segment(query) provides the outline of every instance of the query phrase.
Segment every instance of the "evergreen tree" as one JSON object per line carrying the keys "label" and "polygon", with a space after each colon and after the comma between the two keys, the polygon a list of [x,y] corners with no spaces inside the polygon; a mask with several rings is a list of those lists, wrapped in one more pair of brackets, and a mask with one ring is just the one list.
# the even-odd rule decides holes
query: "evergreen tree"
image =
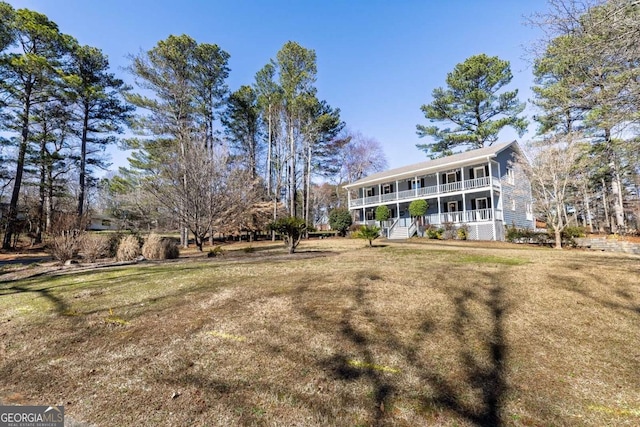
{"label": "evergreen tree", "polygon": [[60,33],[56,24],[49,20],[45,15],[25,9],[16,10],[13,26],[15,38],[20,51],[5,53],[0,56],[0,90],[7,94],[9,115],[6,124],[6,128],[21,135],[16,140],[18,146],[15,172],[13,176],[13,189],[10,202],[7,222],[2,247],[7,250],[11,247],[18,210],[18,203],[24,175],[26,155],[31,141],[30,130],[33,108],[49,100],[48,88],[59,83],[60,67],[73,39]]}
{"label": "evergreen tree", "polygon": [[126,88],[124,82],[108,71],[109,65],[107,58],[99,49],[93,47],[76,45],[73,49],[65,78],[66,91],[74,105],[74,119],[78,122],[79,151],[75,158],[78,164],[79,186],[76,212],[79,218],[83,217],[88,179],[92,176],[93,168],[105,169],[107,164],[101,154],[106,146],[115,142],[114,134],[123,132],[122,124],[128,119],[132,107],[124,103],[122,99],[122,93]]}
{"label": "evergreen tree", "polygon": [[256,92],[249,86],[244,85],[230,95],[227,104],[227,108],[222,117],[222,123],[225,127],[225,131],[230,141],[233,152],[238,158],[244,160],[252,178],[255,179],[257,175],[259,156],[262,150],[260,113],[257,96]]}
{"label": "evergreen tree", "polygon": [[472,149],[481,148],[496,141],[501,130],[508,126],[513,128],[522,136],[526,130],[527,120],[520,116],[526,105],[518,101],[517,90],[500,92],[512,79],[509,62],[484,54],[480,54],[469,58],[456,66],[446,77],[447,88],[437,88],[432,91],[433,102],[421,107],[426,118],[433,122],[441,122],[454,125],[454,129],[431,126],[417,125],[417,132],[420,137],[430,136],[435,142],[415,145],[433,158],[452,154],[456,148],[465,147]]}

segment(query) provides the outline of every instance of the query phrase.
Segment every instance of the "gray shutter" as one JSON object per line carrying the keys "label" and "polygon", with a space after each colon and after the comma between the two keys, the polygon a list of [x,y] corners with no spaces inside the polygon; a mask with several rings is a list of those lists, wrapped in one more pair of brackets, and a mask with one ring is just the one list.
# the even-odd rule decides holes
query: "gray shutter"
{"label": "gray shutter", "polygon": [[487,176],[488,178],[489,174],[489,166],[487,165],[485,165],[485,176]]}
{"label": "gray shutter", "polygon": [[471,199],[471,208],[472,210],[476,210],[477,209],[476,206],[477,206],[476,203],[476,199]]}
{"label": "gray shutter", "polygon": [[472,167],[469,171],[470,179],[475,179],[474,176],[474,170]]}

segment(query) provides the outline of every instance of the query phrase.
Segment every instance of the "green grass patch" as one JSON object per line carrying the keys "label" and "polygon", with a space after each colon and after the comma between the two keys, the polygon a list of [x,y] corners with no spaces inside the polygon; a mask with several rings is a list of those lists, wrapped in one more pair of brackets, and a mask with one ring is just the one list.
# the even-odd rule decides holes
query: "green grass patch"
{"label": "green grass patch", "polygon": [[519,258],[509,257],[502,257],[494,255],[474,254],[455,254],[453,261],[458,263],[481,264],[494,264],[514,266],[528,264],[530,261]]}

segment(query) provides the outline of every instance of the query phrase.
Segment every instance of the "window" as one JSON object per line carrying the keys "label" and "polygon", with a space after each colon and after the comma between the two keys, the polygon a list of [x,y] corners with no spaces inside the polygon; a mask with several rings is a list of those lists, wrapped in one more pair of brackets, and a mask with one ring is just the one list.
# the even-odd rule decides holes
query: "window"
{"label": "window", "polygon": [[513,169],[512,168],[508,168],[506,172],[507,182],[508,184],[515,185],[515,173]]}
{"label": "window", "polygon": [[456,182],[456,173],[454,172],[449,172],[445,174],[446,182],[447,183],[451,183]]}
{"label": "window", "polygon": [[526,219],[529,220],[533,220],[532,205],[529,203],[527,203],[526,206]]}
{"label": "window", "polygon": [[390,194],[392,191],[392,186],[390,184],[386,184],[382,186],[382,194]]}
{"label": "window", "polygon": [[370,187],[372,188],[367,188],[366,191],[366,197],[370,197],[374,196],[374,187]]}
{"label": "window", "polygon": [[370,210],[366,211],[366,220],[370,220],[369,221],[374,219],[374,212],[373,210]]}
{"label": "window", "polygon": [[483,166],[479,167],[475,167],[473,168],[474,174],[474,178],[482,178],[486,176],[485,173],[485,167]]}
{"label": "window", "polygon": [[458,209],[458,202],[456,201],[452,201],[447,203],[447,212],[456,212]]}
{"label": "window", "polygon": [[475,205],[477,210],[486,209],[488,208],[488,202],[487,198],[479,198],[475,199]]}

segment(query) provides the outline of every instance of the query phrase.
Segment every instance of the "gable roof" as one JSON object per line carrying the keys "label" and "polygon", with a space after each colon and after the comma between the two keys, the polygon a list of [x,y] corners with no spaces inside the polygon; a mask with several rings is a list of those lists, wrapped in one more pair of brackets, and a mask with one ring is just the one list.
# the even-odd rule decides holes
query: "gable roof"
{"label": "gable roof", "polygon": [[345,186],[345,188],[357,187],[366,184],[372,184],[382,182],[390,178],[401,179],[414,176],[420,174],[431,172],[451,166],[462,163],[470,162],[474,160],[479,160],[494,156],[509,147],[515,145],[516,150],[520,151],[516,141],[512,141],[505,143],[497,144],[487,147],[464,152],[441,158],[426,161],[384,171],[373,174],[353,182]]}

